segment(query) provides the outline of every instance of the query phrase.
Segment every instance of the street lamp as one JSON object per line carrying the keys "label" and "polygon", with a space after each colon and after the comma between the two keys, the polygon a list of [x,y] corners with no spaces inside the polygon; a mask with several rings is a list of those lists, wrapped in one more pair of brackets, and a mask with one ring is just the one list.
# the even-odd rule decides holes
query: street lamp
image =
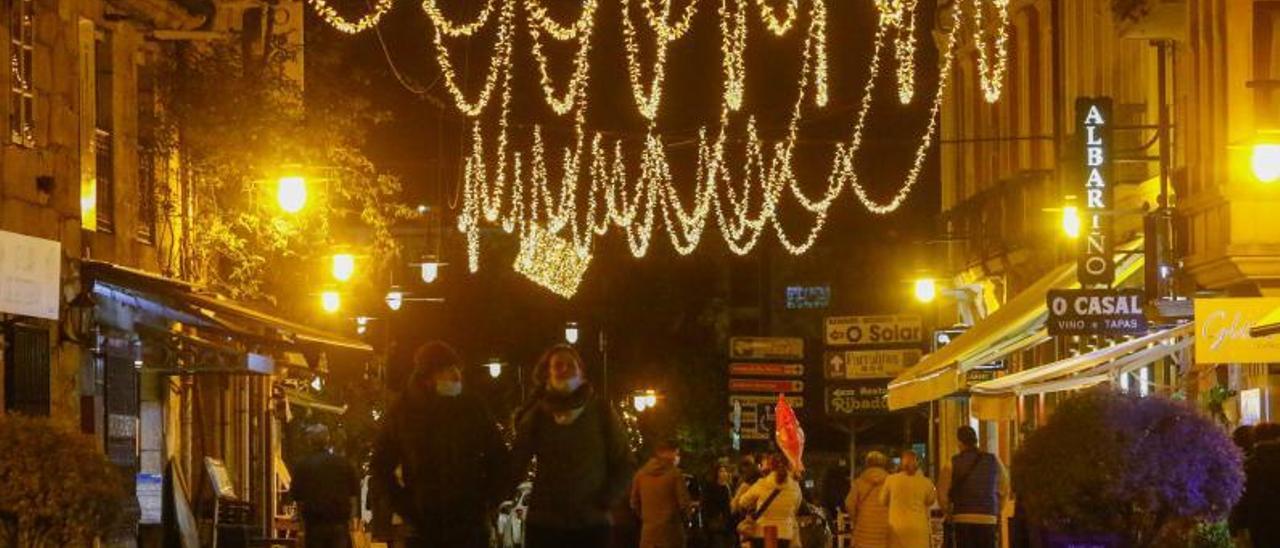
{"label": "street lamp", "polygon": [[634,409],[638,412],[643,412],[648,409],[652,409],[656,406],[658,398],[655,390],[649,389],[650,390],[638,391],[632,395],[632,401]]}
{"label": "street lamp", "polygon": [[332,255],[332,275],[337,281],[345,282],[349,280],[354,273],[355,267],[355,259],[353,255],[349,253],[340,253]]}
{"label": "street lamp", "polygon": [[444,263],[440,263],[432,261],[428,261],[420,264],[420,274],[423,282],[429,284],[433,282],[438,278],[439,272],[439,268]]}
{"label": "street lamp", "polygon": [[919,302],[926,303],[932,302],[936,298],[937,292],[935,281],[931,278],[922,278],[915,281],[914,288],[915,297]]}
{"label": "street lamp", "polygon": [[1062,226],[1064,233],[1070,238],[1074,239],[1079,237],[1081,229],[1081,221],[1078,207],[1074,205],[1067,205],[1063,207]]}
{"label": "street lamp", "polygon": [[393,287],[386,295],[385,299],[386,305],[393,311],[399,311],[403,305],[404,299],[404,293],[400,289]]}
{"label": "street lamp", "polygon": [[307,198],[307,191],[305,178],[298,176],[286,176],[280,178],[277,183],[277,200],[281,209],[288,213],[297,213],[305,206]]}
{"label": "street lamp", "polygon": [[564,334],[564,338],[567,343],[572,345],[578,343],[580,333],[578,325],[576,322],[568,322],[565,327]]}
{"label": "street lamp", "polygon": [[1270,183],[1280,180],[1280,143],[1266,142],[1252,144],[1250,163],[1254,177],[1263,183]]}
{"label": "street lamp", "polygon": [[329,313],[334,313],[340,308],[341,298],[339,292],[332,290],[326,290],[321,293],[321,303],[324,310]]}
{"label": "street lamp", "polygon": [[488,370],[490,377],[496,379],[500,377],[502,370],[502,364],[498,359],[493,359],[484,365]]}
{"label": "street lamp", "polygon": [[365,316],[359,316],[355,318],[357,326],[357,334],[363,335],[367,332],[368,323],[372,318]]}

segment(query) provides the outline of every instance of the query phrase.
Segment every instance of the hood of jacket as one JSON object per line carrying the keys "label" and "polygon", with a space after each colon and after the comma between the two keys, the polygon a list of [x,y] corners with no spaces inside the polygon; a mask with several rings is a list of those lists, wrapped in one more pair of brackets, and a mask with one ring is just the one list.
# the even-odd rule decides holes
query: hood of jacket
{"label": "hood of jacket", "polygon": [[653,476],[661,476],[674,471],[675,466],[672,460],[654,456],[650,458],[641,469],[641,473]]}
{"label": "hood of jacket", "polygon": [[876,486],[884,483],[889,474],[884,468],[876,467],[866,469],[858,475],[857,481],[865,482],[873,486]]}

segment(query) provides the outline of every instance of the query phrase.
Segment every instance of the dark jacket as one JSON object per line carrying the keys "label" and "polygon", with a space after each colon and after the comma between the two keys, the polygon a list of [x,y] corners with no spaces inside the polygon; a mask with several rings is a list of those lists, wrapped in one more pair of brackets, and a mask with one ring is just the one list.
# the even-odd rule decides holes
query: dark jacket
{"label": "dark jacket", "polygon": [[516,418],[516,437],[513,447],[514,469],[518,478],[524,477],[532,458],[537,457],[536,470],[529,499],[527,522],[534,525],[559,529],[576,529],[609,525],[610,508],[626,491],[630,477],[631,463],[625,433],[617,416],[605,403],[590,397],[590,385],[584,385],[579,391],[585,391],[580,414],[570,424],[557,424],[548,406],[543,404],[547,394],[540,394]]}
{"label": "dark jacket", "polygon": [[1280,546],[1280,515],[1277,505],[1280,500],[1280,441],[1268,441],[1256,445],[1253,452],[1246,461],[1246,476],[1245,499],[1242,504],[1246,506],[1248,528],[1253,545],[1257,547],[1265,547]]}
{"label": "dark jacket", "polygon": [[[375,448],[371,465],[373,480],[391,499],[393,508],[420,533],[425,532],[445,545],[463,546],[472,544],[478,534],[485,533],[485,513],[497,504],[508,479],[509,454],[501,439],[497,424],[480,400],[465,393],[456,397],[443,397],[411,387],[390,410]],[[402,481],[396,478],[396,468],[401,470]]]}
{"label": "dark jacket", "polygon": [[301,516],[305,522],[312,524],[330,523],[341,524],[353,517],[352,499],[359,495],[359,484],[353,466],[344,458],[325,450],[318,450],[298,460],[291,468],[292,481],[291,488],[291,496],[299,503]]}
{"label": "dark jacket", "polygon": [[642,521],[640,548],[681,548],[685,546],[684,517],[692,504],[683,475],[671,460],[654,456],[633,477],[629,504]]}
{"label": "dark jacket", "polygon": [[971,450],[964,450],[952,457],[949,478],[946,487],[945,500],[951,507],[951,514],[987,515],[998,516],[999,512],[1002,465],[994,454]]}

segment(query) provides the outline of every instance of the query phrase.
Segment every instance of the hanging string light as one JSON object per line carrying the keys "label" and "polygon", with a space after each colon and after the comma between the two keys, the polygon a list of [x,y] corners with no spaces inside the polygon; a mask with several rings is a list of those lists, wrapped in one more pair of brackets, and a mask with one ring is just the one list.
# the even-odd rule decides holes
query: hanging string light
{"label": "hanging string light", "polygon": [[[972,0],[973,43],[978,52],[978,64],[979,82],[987,103],[995,103],[1001,96],[1008,62],[1007,51],[1007,30],[1009,23],[1008,0],[988,0],[996,14],[996,28],[989,30],[983,20],[983,0]],[[993,42],[994,53],[988,52],[987,41]],[[989,41],[987,37],[989,33],[993,35]],[[996,57],[993,63],[991,56]]]}
{"label": "hanging string light", "polygon": [[[899,101],[910,101],[914,90],[916,0],[880,0],[875,4],[880,13],[868,75],[848,141],[836,144],[824,189],[812,197],[804,191],[794,165],[800,123],[807,98],[819,107],[827,102],[826,0],[811,0],[796,93],[783,138],[768,144],[759,137],[754,116],[735,123],[730,116],[740,108],[744,90],[745,14],[749,0],[722,0],[719,13],[722,36],[722,67],[725,78],[718,129],[698,131],[696,164],[687,199],[680,196],[662,137],[651,126],[637,150],[628,154],[622,141],[585,130],[586,84],[572,77],[564,95],[556,95],[548,83],[545,58],[535,53],[542,71],[544,94],[559,114],[574,113],[574,137],[562,148],[549,148],[539,127],[529,130],[530,147],[524,151],[509,151],[511,80],[510,53],[498,49],[493,62],[502,68],[493,85],[502,92],[495,147],[487,147],[479,119],[474,123],[464,169],[463,208],[459,216],[459,229],[467,235],[470,268],[478,268],[480,224],[496,223],[519,239],[525,260],[516,269],[545,270],[550,266],[534,266],[540,239],[555,238],[579,260],[589,262],[594,239],[616,228],[622,230],[633,256],[646,256],[659,223],[678,254],[690,254],[699,244],[710,222],[714,222],[731,252],[748,254],[770,230],[789,253],[802,254],[814,245],[837,199],[848,186],[862,205],[874,214],[887,214],[900,208],[917,182],[934,135],[961,24],[962,9],[952,9],[954,23],[947,33],[939,67],[940,81],[929,110],[930,116],[912,163],[896,192],[885,201],[877,201],[858,179],[855,167],[872,106],[883,54],[893,55]],[[694,3],[672,25],[670,0],[640,0],[656,46],[653,78],[646,84],[640,77],[637,35],[627,0],[622,0],[630,84],[642,114],[653,121],[661,98],[667,43],[686,34]],[[544,38],[579,40],[579,52],[588,47],[593,28],[594,0],[585,1],[577,22],[556,24],[537,3],[530,4],[530,31],[535,43]],[[813,218],[799,233],[784,227],[777,215],[785,199],[791,199]],[[500,19],[510,21],[511,0],[505,1]],[[729,151],[732,142],[743,143],[740,149]],[[628,157],[640,161],[630,169]],[[582,69],[575,56],[574,73]],[[729,136],[740,127],[741,137]],[[533,274],[544,279],[553,274]]]}
{"label": "hanging string light", "polygon": [[768,5],[768,0],[755,0],[759,9],[761,19],[769,30],[776,36],[782,36],[789,32],[797,18],[799,4],[799,0],[785,0],[783,8],[784,14],[782,17],[778,17],[774,9]]}
{"label": "hanging string light", "polygon": [[469,117],[478,115],[488,103],[499,78],[499,72],[509,72],[513,48],[513,29],[515,6],[515,0],[502,0],[502,7],[499,17],[493,56],[480,91],[474,101],[467,100],[465,91],[460,88],[458,75],[453,67],[446,45],[442,42],[445,36],[471,36],[488,22],[487,12],[491,9],[492,3],[488,4],[482,14],[486,16],[461,26],[449,23],[439,11],[432,0],[425,0],[423,6],[433,23],[434,32],[433,41],[436,51],[436,58],[448,90],[460,112]]}
{"label": "hanging string light", "polygon": [[321,19],[334,28],[348,34],[355,34],[371,28],[379,23],[381,19],[391,8],[393,4],[392,0],[377,0],[370,12],[354,22],[348,20],[343,17],[324,0],[308,0]]}

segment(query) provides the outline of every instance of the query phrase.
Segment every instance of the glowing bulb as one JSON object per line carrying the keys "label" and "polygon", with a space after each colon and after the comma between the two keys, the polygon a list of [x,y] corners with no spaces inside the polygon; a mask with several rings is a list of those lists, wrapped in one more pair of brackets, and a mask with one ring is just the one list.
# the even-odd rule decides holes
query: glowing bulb
{"label": "glowing bulb", "polygon": [[492,361],[486,364],[489,374],[491,378],[498,378],[501,374],[501,368],[502,364],[497,361]]}
{"label": "glowing bulb", "polygon": [[644,396],[637,395],[633,397],[633,406],[637,412],[644,412],[646,404],[646,400]]}
{"label": "glowing bulb", "polygon": [[321,295],[321,302],[323,309],[327,312],[331,313],[335,312],[339,309],[341,300],[339,293],[336,291],[324,291]]}
{"label": "glowing bulb", "polygon": [[438,277],[440,264],[435,262],[425,262],[420,264],[421,272],[421,278],[423,282],[429,284],[435,281]]}
{"label": "glowing bulb", "polygon": [[400,310],[403,304],[404,296],[402,291],[393,289],[388,292],[385,298],[385,302],[391,310],[396,311]]}
{"label": "glowing bulb", "polygon": [[1079,237],[1081,229],[1081,222],[1078,208],[1073,205],[1068,205],[1063,208],[1062,226],[1064,232],[1068,237],[1073,239]]}
{"label": "glowing bulb", "polygon": [[1252,146],[1251,161],[1251,167],[1254,175],[1261,183],[1270,183],[1280,179],[1280,144],[1272,143],[1259,143]]}
{"label": "glowing bulb", "polygon": [[310,385],[314,390],[319,391],[323,388],[323,379],[319,376],[315,376],[310,384]]}
{"label": "glowing bulb", "polygon": [[579,329],[576,323],[570,322],[572,323],[567,324],[564,331],[565,341],[570,344],[576,344],[579,339]]}
{"label": "glowing bulb", "polygon": [[307,198],[306,180],[302,177],[297,176],[281,177],[278,182],[277,193],[277,199],[281,209],[288,213],[297,213],[305,206]]}
{"label": "glowing bulb", "polygon": [[936,297],[936,285],[933,279],[928,278],[924,278],[915,281],[915,296],[918,301],[924,303],[932,302]]}
{"label": "glowing bulb", "polygon": [[355,268],[355,260],[353,255],[347,253],[333,254],[332,261],[332,275],[336,280],[344,282],[349,280],[353,275]]}

